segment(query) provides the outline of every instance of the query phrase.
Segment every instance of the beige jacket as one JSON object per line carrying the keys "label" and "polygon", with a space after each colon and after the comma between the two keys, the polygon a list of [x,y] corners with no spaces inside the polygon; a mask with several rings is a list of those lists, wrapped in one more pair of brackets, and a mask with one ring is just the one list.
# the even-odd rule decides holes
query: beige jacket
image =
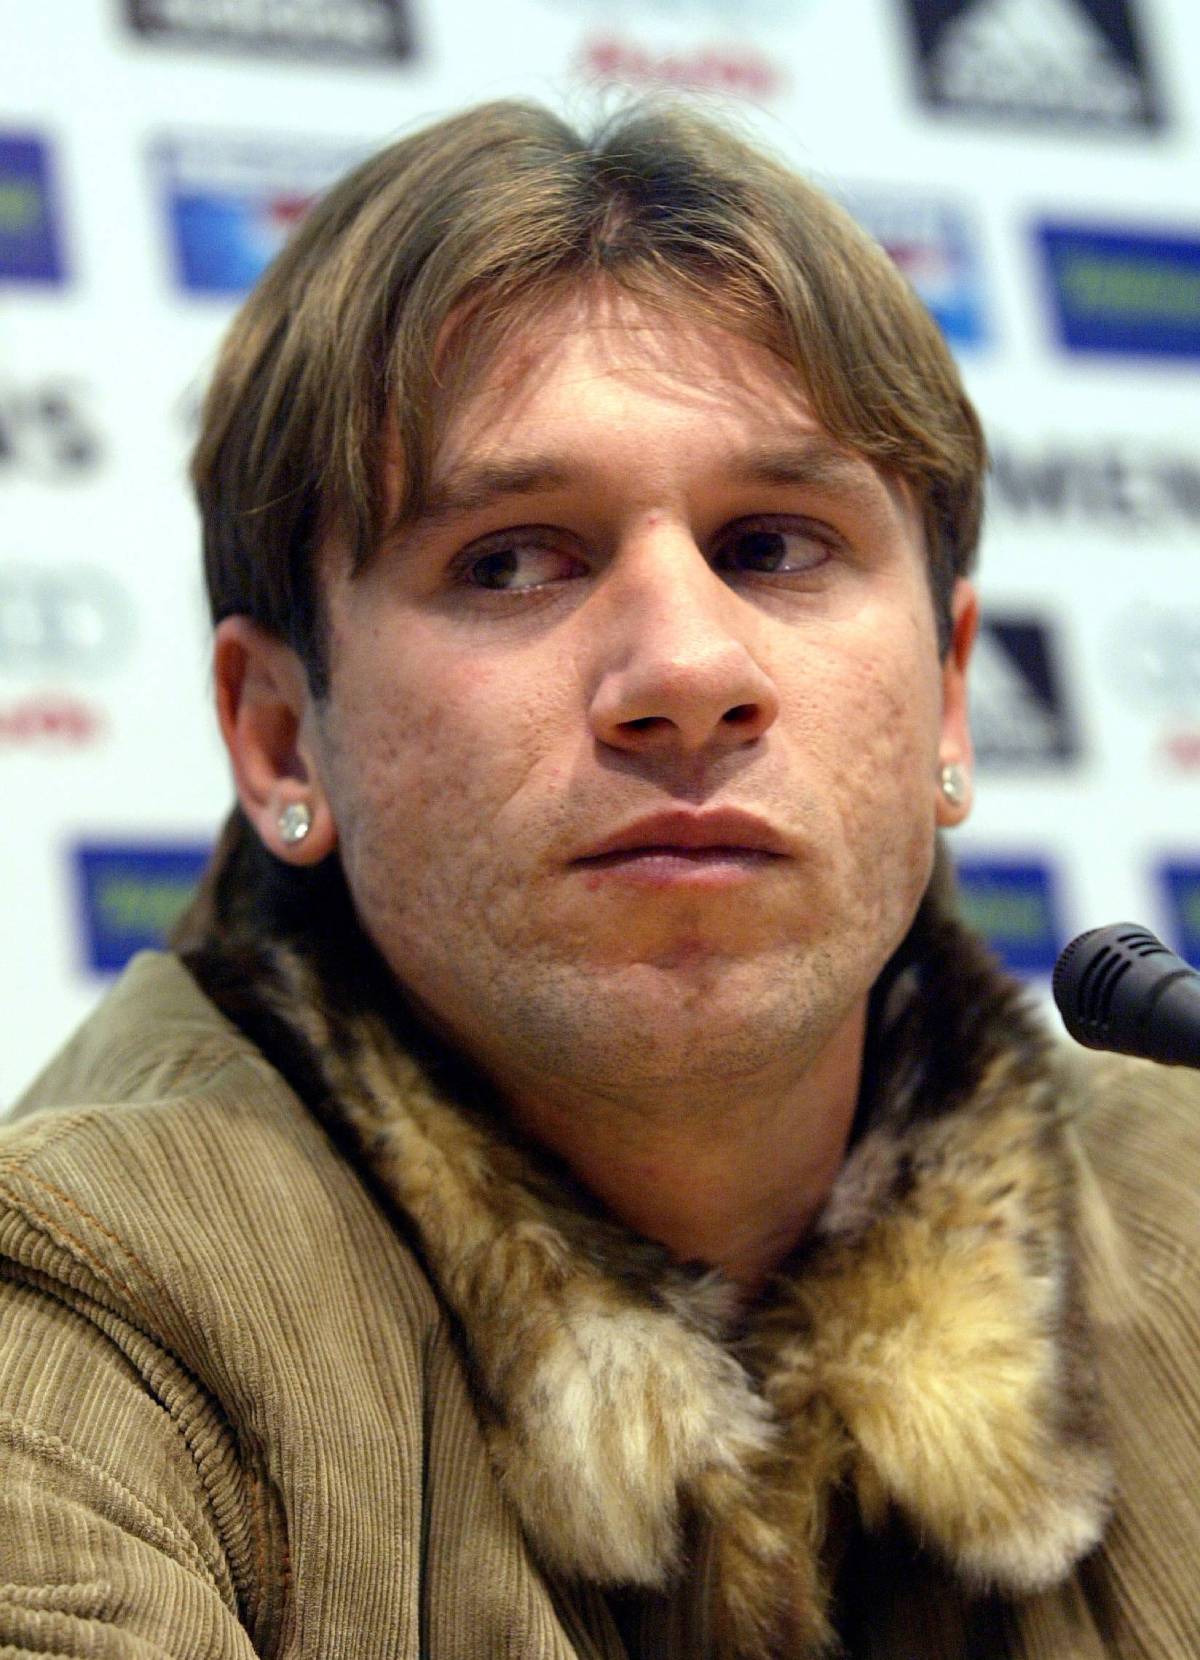
{"label": "beige jacket", "polygon": [[[308,1105],[171,957],[142,956],[42,1080],[0,1142],[0,1656],[470,1660],[813,1653],[832,1625],[852,1656],[923,1660],[1181,1660],[1200,1655],[1200,1321],[1197,1270],[1200,1092],[1188,1073],[1089,1059],[1073,1082],[984,1042],[970,1100],[944,1099],[897,1135],[897,1083],[890,1140],[870,1129],[859,1139],[821,1228],[760,1315],[739,1321],[710,1277],[675,1272],[585,1204],[375,1031],[354,1039],[278,980],[267,1001],[303,1038],[328,1090],[344,1069],[356,1100]],[[897,1078],[909,1043],[883,1054]]]}

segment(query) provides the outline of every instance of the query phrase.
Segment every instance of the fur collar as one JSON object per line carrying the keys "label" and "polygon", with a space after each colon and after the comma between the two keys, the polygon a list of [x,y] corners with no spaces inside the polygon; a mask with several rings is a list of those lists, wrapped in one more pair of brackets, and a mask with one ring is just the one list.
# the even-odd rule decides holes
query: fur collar
{"label": "fur collar", "polygon": [[358,931],[336,870],[296,873],[272,862],[235,816],[216,873],[180,945],[199,982],[268,1054],[397,1207],[461,1331],[493,1460],[534,1552],[555,1572],[607,1585],[665,1586],[680,1569],[697,1527],[707,1531],[719,1652],[739,1660],[820,1653],[830,1642],[831,1515],[847,1506],[871,1529],[893,1512],[972,1584],[1020,1592],[1056,1582],[1100,1537],[1111,1486],[1075,1281],[1072,1177],[1047,1039],[935,886],[875,994],[862,1106],[851,1150],[817,1228],[747,1314],[717,1274],[685,1268],[608,1217],[535,1149],[510,1135],[484,1084],[419,1028]]}

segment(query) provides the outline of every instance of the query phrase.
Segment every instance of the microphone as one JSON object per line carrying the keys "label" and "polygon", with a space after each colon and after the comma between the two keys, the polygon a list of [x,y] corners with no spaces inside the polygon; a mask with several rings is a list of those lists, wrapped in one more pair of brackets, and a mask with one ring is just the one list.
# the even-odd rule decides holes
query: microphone
{"label": "microphone", "polygon": [[1052,993],[1070,1035],[1083,1045],[1182,1066],[1200,1067],[1200,975],[1145,928],[1135,923],[1119,923],[1087,931],[1072,941],[1058,958],[1053,974]]}

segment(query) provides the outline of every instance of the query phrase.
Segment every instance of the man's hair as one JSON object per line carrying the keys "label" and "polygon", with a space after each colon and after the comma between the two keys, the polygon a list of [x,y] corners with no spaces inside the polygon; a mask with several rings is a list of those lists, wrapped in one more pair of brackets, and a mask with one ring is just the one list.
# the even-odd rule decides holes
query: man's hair
{"label": "man's hair", "polygon": [[205,570],[213,619],[246,614],[299,651],[316,697],[329,689],[317,552],[331,535],[347,547],[353,571],[363,567],[395,520],[385,492],[386,468],[398,468],[400,523],[419,512],[429,487],[431,465],[453,401],[505,341],[561,295],[603,278],[646,302],[721,326],[771,350],[794,369],[827,433],[911,487],[922,514],[940,646],[947,648],[953,580],[969,567],[978,538],[985,453],[979,424],[939,330],[888,258],[837,205],[783,164],[686,106],[636,107],[606,120],[590,139],[537,105],[500,101],[475,108],[402,139],[351,173],[314,206],[241,310],[226,339],[207,398],[192,471],[203,520]]}

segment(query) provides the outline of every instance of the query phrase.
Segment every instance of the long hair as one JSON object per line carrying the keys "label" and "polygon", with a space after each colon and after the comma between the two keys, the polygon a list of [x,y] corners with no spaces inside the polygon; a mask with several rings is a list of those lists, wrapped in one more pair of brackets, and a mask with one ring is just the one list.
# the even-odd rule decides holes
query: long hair
{"label": "long hair", "polygon": [[978,422],[935,324],[885,254],[839,207],[790,168],[694,110],[673,104],[627,108],[586,138],[549,111],[523,102],[497,102],[478,107],[402,139],[350,174],[314,207],[243,307],[228,333],[207,398],[192,470],[203,522],[205,570],[213,619],[244,613],[298,649],[317,698],[329,689],[317,553],[330,536],[346,547],[355,570],[369,560],[384,531],[384,456],[402,520],[421,508],[439,435],[457,397],[496,350],[558,295],[601,277],[647,301],[715,323],[770,349],[795,370],[827,432],[912,488],[924,520],[930,581],[943,651],[948,643],[950,590],[972,559],[979,532],[984,446]]}

